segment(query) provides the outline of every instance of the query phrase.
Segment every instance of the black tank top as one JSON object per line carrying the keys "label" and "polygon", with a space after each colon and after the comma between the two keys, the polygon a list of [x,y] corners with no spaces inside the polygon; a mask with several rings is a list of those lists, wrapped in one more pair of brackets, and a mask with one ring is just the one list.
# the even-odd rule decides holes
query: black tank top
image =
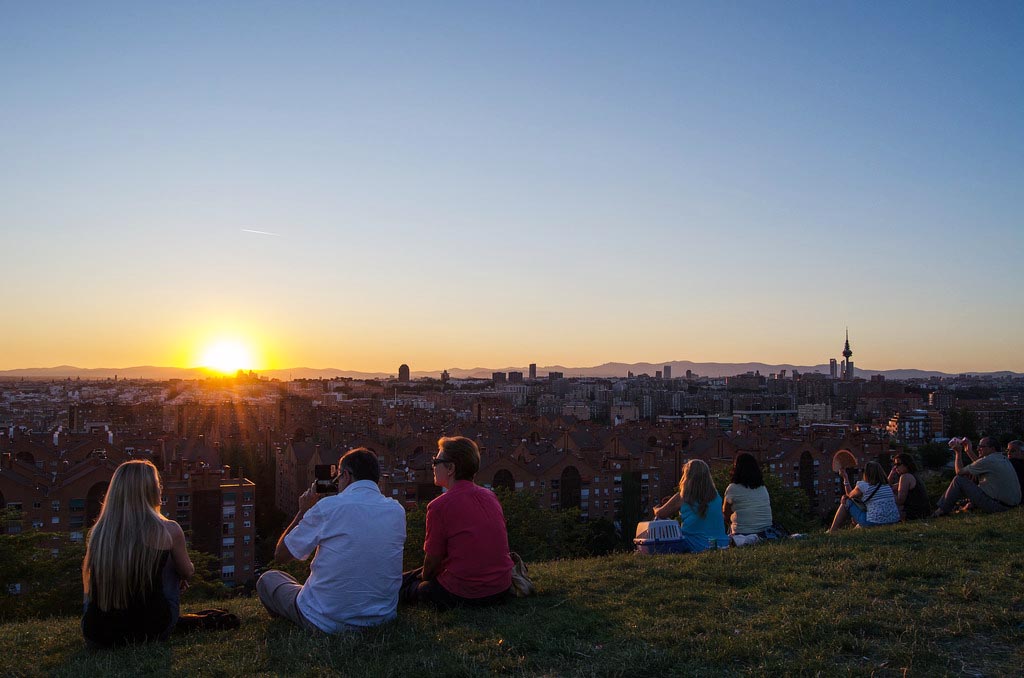
{"label": "black tank top", "polygon": [[106,647],[157,640],[169,627],[171,620],[171,609],[163,591],[163,569],[174,564],[169,558],[171,550],[162,550],[160,554],[146,589],[137,593],[131,600],[126,609],[113,609],[103,612],[91,596],[82,621],[82,628],[85,639],[97,645]]}
{"label": "black tank top", "polygon": [[914,477],[916,482],[914,488],[910,490],[905,501],[904,506],[905,520],[913,520],[927,517],[932,511],[923,483],[920,478],[915,473]]}

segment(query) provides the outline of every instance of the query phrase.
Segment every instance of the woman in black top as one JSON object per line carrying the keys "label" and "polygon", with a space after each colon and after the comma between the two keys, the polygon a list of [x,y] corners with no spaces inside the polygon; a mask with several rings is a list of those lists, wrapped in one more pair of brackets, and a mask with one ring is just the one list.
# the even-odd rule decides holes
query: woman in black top
{"label": "woman in black top", "polygon": [[179,614],[179,584],[194,573],[194,567],[187,553],[184,535],[180,525],[160,515],[161,486],[157,469],[148,461],[134,460],[121,464],[113,475],[98,520],[90,532],[82,571],[85,600],[85,611],[82,622],[83,635],[90,647],[107,647],[167,638],[177,622]]}
{"label": "woman in black top", "polygon": [[900,510],[903,520],[908,521],[927,517],[932,511],[923,483],[918,475],[918,468],[912,455],[903,453],[895,456],[888,480],[893,487],[896,503]]}

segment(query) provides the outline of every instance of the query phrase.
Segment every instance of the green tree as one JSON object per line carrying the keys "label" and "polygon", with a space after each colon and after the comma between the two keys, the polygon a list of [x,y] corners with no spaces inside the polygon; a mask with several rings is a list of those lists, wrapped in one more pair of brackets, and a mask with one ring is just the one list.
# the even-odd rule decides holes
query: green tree
{"label": "green tree", "polygon": [[[791,533],[806,532],[820,527],[821,519],[811,511],[810,500],[805,492],[799,488],[787,487],[779,477],[763,468],[764,483],[769,494],[772,511],[773,522],[780,525]],[[713,475],[716,487],[722,496],[730,481],[732,469],[726,466],[718,469]]]}
{"label": "green tree", "polygon": [[973,440],[977,437],[977,418],[974,412],[965,408],[954,408],[950,413],[950,435],[955,437],[959,436],[966,437]]}
{"label": "green tree", "polygon": [[34,531],[0,535],[0,618],[0,622],[26,618],[81,613],[83,597],[81,567],[85,551],[83,544],[70,541],[67,534]]}
{"label": "green tree", "polygon": [[916,448],[916,455],[924,467],[932,469],[936,469],[944,467],[953,457],[948,445],[940,443],[927,443]]}

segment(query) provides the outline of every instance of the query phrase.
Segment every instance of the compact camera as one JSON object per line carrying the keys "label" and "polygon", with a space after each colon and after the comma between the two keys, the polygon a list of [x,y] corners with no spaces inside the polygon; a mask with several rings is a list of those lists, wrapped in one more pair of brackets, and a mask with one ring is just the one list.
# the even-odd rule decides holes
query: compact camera
{"label": "compact camera", "polygon": [[315,489],[318,494],[338,494],[336,465],[314,465]]}

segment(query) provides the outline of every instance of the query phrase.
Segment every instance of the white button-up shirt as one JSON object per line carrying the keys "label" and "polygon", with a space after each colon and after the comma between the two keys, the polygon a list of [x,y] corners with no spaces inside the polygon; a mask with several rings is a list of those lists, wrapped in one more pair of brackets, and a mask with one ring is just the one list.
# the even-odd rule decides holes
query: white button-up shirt
{"label": "white button-up shirt", "polygon": [[310,575],[297,597],[298,608],[306,619],[328,634],[342,631],[348,626],[370,626],[382,623],[395,617],[402,576],[403,551],[406,534],[406,512],[396,500],[384,497],[373,480],[354,481],[340,494],[323,498],[308,510],[300,522],[285,538],[285,545],[296,558],[304,560],[317,548],[317,553],[311,564]]}

